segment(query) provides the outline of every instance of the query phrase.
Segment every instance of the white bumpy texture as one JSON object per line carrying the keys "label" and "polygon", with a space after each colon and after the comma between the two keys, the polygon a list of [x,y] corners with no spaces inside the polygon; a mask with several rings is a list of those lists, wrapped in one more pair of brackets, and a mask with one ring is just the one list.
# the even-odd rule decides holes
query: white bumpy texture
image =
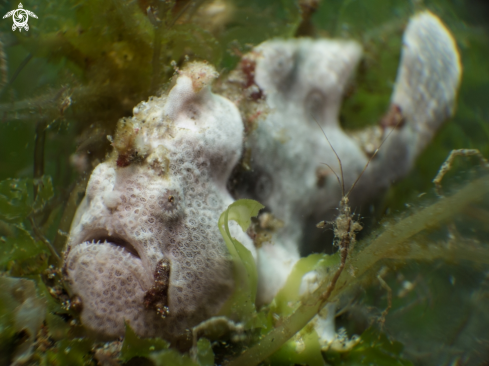
{"label": "white bumpy texture", "polygon": [[[203,63],[192,63],[178,76],[176,83],[167,95],[144,102],[134,108],[134,117],[119,121],[112,157],[93,170],[83,200],[74,219],[65,256],[64,273],[72,293],[79,296],[83,304],[81,319],[85,326],[102,335],[114,337],[123,335],[125,321],[141,336],[175,338],[187,329],[216,314],[232,292],[234,286],[230,257],[217,226],[219,216],[233,200],[226,188],[230,173],[239,160],[243,146],[243,125],[237,108],[228,100],[212,93],[208,85],[216,75],[213,68]],[[258,258],[259,287],[258,303],[269,302],[282,286],[299,256],[299,247],[306,233],[313,232],[315,223],[333,215],[341,197],[341,190],[334,176],[322,163],[337,167],[337,160],[317,124],[321,125],[342,161],[346,189],[352,185],[368,161],[368,157],[357,141],[343,131],[338,123],[338,115],[345,88],[361,56],[361,46],[350,41],[296,39],[267,41],[253,51],[256,64],[254,81],[264,96],[264,112],[256,121],[246,140],[253,181],[235,189],[236,196],[259,199],[285,225],[256,252],[251,241],[236,225],[232,225],[233,234]],[[403,118],[403,124],[384,126],[383,137],[394,128],[393,132],[349,196],[353,206],[358,205],[380,192],[408,172],[416,158],[444,120],[452,114],[461,72],[460,62],[454,41],[439,19],[426,11],[412,18],[405,32],[402,58],[390,108]],[[333,335],[331,322],[334,317],[330,314],[316,326],[325,333],[321,340],[325,345]],[[157,304],[167,306],[167,313],[148,306],[148,298],[155,299]],[[169,268],[168,278],[160,276],[162,268]],[[320,278],[311,274],[307,278]]]}
{"label": "white bumpy texture", "polygon": [[[342,193],[336,178],[326,164],[340,174],[337,158],[318,125],[322,127],[342,162],[345,192],[349,189],[359,176],[370,158],[356,140],[343,131],[339,123],[339,110],[347,84],[361,56],[361,46],[351,41],[297,39],[267,41],[256,48],[252,54],[256,62],[255,82],[265,96],[268,110],[265,117],[256,121],[254,129],[246,141],[245,148],[251,151],[251,167],[254,184],[249,184],[237,194],[259,200],[280,220],[284,221],[284,227],[278,230],[271,243],[265,244],[259,251],[259,288],[258,299],[260,303],[268,303],[283,285],[290,270],[299,258],[299,243],[312,242],[312,232],[318,232],[314,225],[322,220],[334,220]],[[455,43],[449,32],[437,17],[427,11],[411,18],[404,34],[402,56],[390,109],[402,116],[403,122],[385,126],[378,143],[392,132],[348,197],[353,208],[370,200],[409,172],[417,157],[442,123],[452,114],[461,75],[461,65]]]}
{"label": "white bumpy texture", "polygon": [[[319,124],[332,144],[342,163],[345,194],[358,178],[370,158],[357,141],[342,130],[339,124],[339,110],[348,81],[361,56],[361,46],[350,41],[297,39],[285,41],[279,40],[268,41],[257,47],[251,57],[256,61],[255,82],[265,96],[268,110],[264,118],[255,122],[255,128],[244,145],[251,151],[251,170],[256,182],[247,186],[237,194],[258,199],[285,225],[278,229],[272,241],[263,245],[258,252],[259,291],[258,303],[269,303],[283,285],[299,256],[300,243],[310,242],[316,229],[314,225],[324,219],[334,220],[342,193],[336,177],[325,164],[340,172],[337,158],[318,125]],[[430,12],[422,12],[411,19],[404,34],[402,55],[389,113],[396,117],[382,129],[381,141],[391,134],[349,195],[351,206],[356,207],[370,200],[409,172],[415,160],[443,122],[452,115],[461,75],[461,66],[458,52],[453,38],[439,19]],[[339,339],[334,331],[334,305],[330,305],[329,311],[316,317],[315,324],[322,346],[328,348]],[[308,273],[303,280],[304,288],[316,289],[319,284],[309,283],[311,279],[322,280],[318,273]],[[337,347],[345,347],[349,342],[346,337]]]}
{"label": "white bumpy texture", "polygon": [[[237,107],[224,98],[213,94],[207,84],[216,76],[214,68],[202,63],[193,63],[179,75],[175,85],[167,95],[144,102],[134,108],[134,117],[120,121],[113,146],[129,144],[114,151],[112,158],[96,167],[90,178],[85,195],[72,225],[69,243],[65,255],[65,276],[73,293],[79,296],[83,305],[81,319],[84,325],[97,333],[108,336],[122,336],[125,331],[124,321],[128,322],[138,335],[147,337],[162,336],[170,338],[180,335],[188,328],[216,314],[231,292],[234,285],[229,254],[217,226],[219,216],[233,200],[226,188],[226,182],[241,153],[243,141],[243,127]],[[164,319],[153,309],[145,307],[144,296],[154,286],[156,266],[163,261],[170,264],[170,278],[167,293],[168,314]],[[235,224],[233,234],[254,253],[251,241]]]}

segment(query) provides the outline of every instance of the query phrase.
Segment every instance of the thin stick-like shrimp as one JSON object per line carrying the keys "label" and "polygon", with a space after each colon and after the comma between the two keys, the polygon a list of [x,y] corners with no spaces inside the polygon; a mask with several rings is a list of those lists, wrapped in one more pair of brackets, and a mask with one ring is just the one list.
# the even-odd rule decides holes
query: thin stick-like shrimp
{"label": "thin stick-like shrimp", "polygon": [[[354,220],[349,203],[349,196],[352,191],[372,160],[377,154],[380,148],[402,121],[402,118],[393,129],[388,134],[369,159],[361,172],[346,194],[345,193],[343,167],[340,159],[336,151],[330,141],[321,125],[314,119],[322,131],[338,162],[340,171],[340,176],[334,171],[330,165],[324,163],[333,173],[337,179],[342,191],[342,196],[339,207],[339,214],[332,223],[334,229],[335,245],[339,246],[340,256],[340,264],[324,294],[321,297],[322,304],[326,302],[334,288],[345,266],[351,245],[355,242],[357,233],[363,229],[360,223]],[[322,221],[315,225],[319,228],[323,228],[328,222]]]}

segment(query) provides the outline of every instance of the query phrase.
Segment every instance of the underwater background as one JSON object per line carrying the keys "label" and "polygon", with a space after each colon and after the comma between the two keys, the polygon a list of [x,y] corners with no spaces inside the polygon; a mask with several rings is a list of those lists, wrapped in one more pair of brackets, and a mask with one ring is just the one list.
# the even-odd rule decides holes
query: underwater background
{"label": "underwater background", "polygon": [[[179,67],[187,60],[208,60],[224,78],[253,46],[275,37],[328,37],[354,39],[363,44],[364,56],[342,106],[341,123],[347,131],[376,124],[388,107],[400,56],[402,34],[410,16],[421,10],[430,10],[442,19],[454,36],[461,55],[463,72],[455,116],[445,123],[407,178],[395,183],[386,195],[372,205],[369,227],[362,236],[366,247],[391,226],[402,224],[405,217],[415,217],[437,203],[432,180],[451,149],[477,149],[488,159],[489,153],[489,7],[484,1],[326,0],[204,0],[184,1],[130,0],[42,1],[27,0],[21,4],[39,17],[29,19],[29,31],[11,31],[12,18],[1,19],[0,30],[0,365],[21,364],[66,365],[152,364],[207,365],[228,363],[266,334],[271,324],[264,321],[262,330],[249,335],[248,343],[225,347],[226,341],[201,339],[193,355],[181,355],[162,340],[140,340],[129,328],[123,341],[103,343],[87,334],[79,323],[76,307],[69,304],[63,289],[56,256],[62,252],[76,207],[82,197],[91,170],[111,151],[108,138],[120,118],[132,115],[132,108],[140,102],[165,91],[175,70],[172,61]],[[459,158],[443,182],[446,193],[456,195],[468,187],[473,195],[467,204],[458,204],[467,197],[461,194],[444,221],[433,220],[431,229],[405,237],[422,252],[431,245],[447,249],[430,255],[407,254],[405,248],[378,261],[367,277],[358,280],[354,290],[348,291],[343,313],[337,317],[339,327],[362,338],[359,344],[346,352],[320,352],[307,330],[303,330],[305,351],[293,355],[286,344],[275,355],[255,361],[266,364],[349,365],[489,365],[489,208],[487,175],[476,158]],[[18,2],[1,0],[0,15],[18,7]],[[152,18],[145,10],[151,5],[159,9],[160,20]],[[389,302],[392,307],[382,315]]]}

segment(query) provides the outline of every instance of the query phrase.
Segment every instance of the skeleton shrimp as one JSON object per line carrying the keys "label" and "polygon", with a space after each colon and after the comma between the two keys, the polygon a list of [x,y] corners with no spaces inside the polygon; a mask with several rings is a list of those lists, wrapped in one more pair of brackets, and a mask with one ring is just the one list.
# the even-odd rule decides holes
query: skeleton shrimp
{"label": "skeleton shrimp", "polygon": [[335,244],[339,248],[340,254],[340,264],[326,290],[321,297],[322,304],[326,303],[337,282],[337,281],[345,267],[349,251],[356,240],[356,234],[363,229],[362,225],[354,219],[349,202],[349,196],[352,191],[383,144],[389,137],[392,132],[400,126],[404,119],[400,118],[378,147],[371,156],[361,172],[346,194],[345,193],[343,168],[341,160],[339,156],[330,141],[321,125],[315,120],[322,131],[338,162],[340,171],[340,176],[334,171],[330,165],[324,163],[333,173],[337,179],[341,189],[342,196],[339,207],[339,214],[333,222],[320,221],[315,227],[323,228],[330,222],[333,226],[334,230]]}

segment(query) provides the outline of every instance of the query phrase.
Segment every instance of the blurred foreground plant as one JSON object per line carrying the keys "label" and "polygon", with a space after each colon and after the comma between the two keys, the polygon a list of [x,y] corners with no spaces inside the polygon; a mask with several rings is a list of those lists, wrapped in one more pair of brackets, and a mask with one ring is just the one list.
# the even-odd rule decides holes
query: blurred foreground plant
{"label": "blurred foreground plant", "polygon": [[[53,255],[42,240],[36,242],[25,228],[29,223],[28,217],[46,206],[53,194],[48,178],[44,178],[44,184],[39,186],[36,200],[29,198],[28,181],[1,181],[2,219],[15,224],[3,224],[2,249],[2,265],[6,275],[33,278],[24,283],[31,288],[29,295],[19,298],[19,305],[12,306],[8,297],[0,297],[0,321],[2,325],[0,332],[6,352],[16,362],[25,358],[51,364],[83,364],[90,359],[93,351],[96,358],[106,357],[128,361],[134,357],[147,357],[160,366],[171,361],[191,365],[211,365],[215,362],[232,365],[255,365],[268,359],[273,364],[298,364],[321,365],[325,357],[332,364],[353,364],[359,359],[410,364],[403,360],[402,345],[390,341],[373,327],[363,333],[357,346],[342,354],[321,350],[314,329],[306,324],[318,313],[323,303],[323,295],[339,262],[338,255],[314,254],[299,261],[284,287],[269,306],[257,311],[254,305],[257,276],[251,254],[238,242],[229,235],[228,220],[236,220],[245,231],[262,206],[253,200],[240,200],[234,203],[222,214],[219,225],[235,263],[235,281],[240,284],[223,311],[224,317],[213,318],[194,328],[194,346],[189,355],[181,355],[162,340],[139,339],[128,326],[123,345],[116,342],[107,356],[107,346],[86,334],[77,319],[76,306],[65,295],[55,267],[47,268],[47,256]],[[387,224],[359,243],[347,263],[349,269],[342,272],[327,301],[332,301],[352,292],[355,287],[365,286],[375,280],[381,265],[399,268],[413,260],[420,261],[470,261],[487,269],[489,264],[489,249],[486,243],[468,239],[464,240],[432,242],[429,237],[466,212],[475,213],[479,220],[486,220],[484,213],[488,204],[489,178],[485,175],[470,182],[455,193],[394,223]],[[331,268],[319,288],[309,296],[300,299],[298,290],[302,276],[308,271]],[[26,317],[19,315],[28,308],[32,316]],[[4,275],[5,281],[20,281]],[[242,324],[235,323],[232,319],[245,320]]]}

